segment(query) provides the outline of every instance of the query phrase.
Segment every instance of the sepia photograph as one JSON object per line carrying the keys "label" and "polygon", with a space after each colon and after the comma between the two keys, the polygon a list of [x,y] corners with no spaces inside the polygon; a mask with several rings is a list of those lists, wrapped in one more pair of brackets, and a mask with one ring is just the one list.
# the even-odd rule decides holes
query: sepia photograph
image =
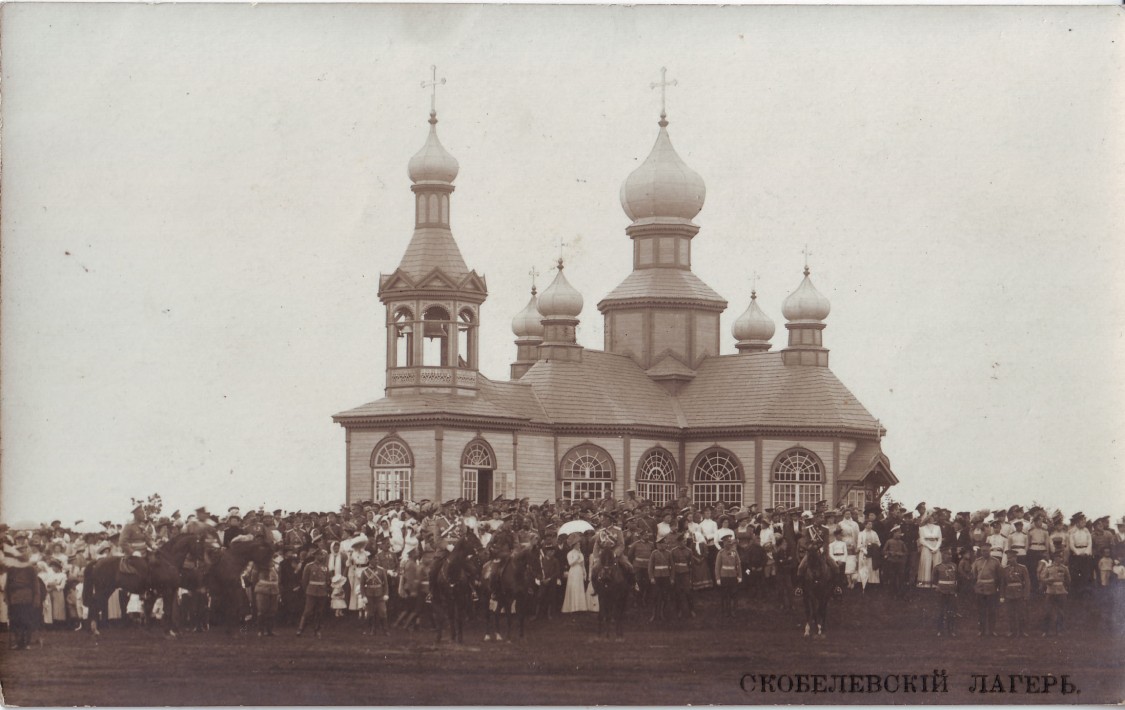
{"label": "sepia photograph", "polygon": [[1120,6],[672,6],[441,4],[172,4],[25,2],[0,6],[0,699],[8,706],[659,705],[1117,704],[1125,701],[1125,440],[1125,17]]}

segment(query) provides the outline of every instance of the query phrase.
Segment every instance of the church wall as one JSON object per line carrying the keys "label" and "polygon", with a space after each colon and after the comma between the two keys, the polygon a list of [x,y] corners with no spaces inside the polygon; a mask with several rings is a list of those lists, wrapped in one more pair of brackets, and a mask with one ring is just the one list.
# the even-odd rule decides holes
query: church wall
{"label": "church wall", "polygon": [[517,450],[518,460],[516,471],[516,493],[520,498],[527,497],[533,503],[539,503],[547,499],[554,500],[556,496],[556,483],[554,451],[554,438],[550,436],[519,434]]}
{"label": "church wall", "polygon": [[[837,473],[834,451],[834,442],[829,440],[764,439],[763,444],[762,482],[763,498],[761,504],[763,508],[772,506],[772,468],[778,455],[791,448],[801,448],[811,451],[820,458],[824,468],[823,498],[834,501],[835,481]],[[843,465],[842,460],[839,465]]]}
{"label": "church wall", "polygon": [[610,314],[611,322],[606,334],[606,349],[610,352],[629,355],[639,359],[644,356],[645,348],[644,324],[645,320],[644,314],[639,311],[614,311]]}
{"label": "church wall", "polygon": [[[435,433],[433,429],[420,429],[418,430],[404,430],[395,433],[409,445],[414,458],[413,495],[415,501],[426,499],[434,500],[436,496],[436,448]],[[368,471],[370,477],[370,465],[368,461]]]}
{"label": "church wall", "polygon": [[682,360],[688,359],[688,312],[680,310],[670,311],[653,311],[653,333],[651,354],[654,359],[649,365],[655,364],[655,359],[666,350],[670,351]]}
{"label": "church wall", "polygon": [[694,331],[692,361],[693,365],[697,364],[704,355],[719,355],[719,314],[701,311],[697,311],[694,315]]}
{"label": "church wall", "polygon": [[370,465],[371,456],[377,443],[387,435],[386,430],[351,430],[350,435],[350,442],[347,453],[348,460],[347,466],[350,476],[348,483],[348,503],[371,499],[373,495],[373,484],[372,471]]}
{"label": "church wall", "polygon": [[696,457],[702,452],[715,446],[725,449],[736,456],[742,468],[743,478],[743,490],[742,505],[755,502],[755,485],[754,480],[756,448],[754,440],[720,440],[716,441],[688,441],[685,448],[684,473],[685,485],[691,486],[694,481],[692,467]]}

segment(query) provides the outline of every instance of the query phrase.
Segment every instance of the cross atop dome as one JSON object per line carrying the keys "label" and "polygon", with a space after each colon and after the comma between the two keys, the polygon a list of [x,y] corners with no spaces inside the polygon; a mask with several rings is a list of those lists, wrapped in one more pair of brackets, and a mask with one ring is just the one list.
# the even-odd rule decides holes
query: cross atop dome
{"label": "cross atop dome", "polygon": [[665,128],[668,124],[666,118],[666,88],[669,86],[677,86],[678,82],[675,78],[670,81],[666,80],[667,67],[661,67],[661,82],[650,82],[650,90],[659,87],[661,90],[661,107],[660,120],[658,125]]}
{"label": "cross atop dome", "polygon": [[446,84],[446,80],[443,76],[440,80],[436,77],[436,65],[431,65],[431,81],[421,81],[421,88],[431,88],[431,109],[429,122],[435,125],[437,121],[436,114],[436,90],[437,86]]}

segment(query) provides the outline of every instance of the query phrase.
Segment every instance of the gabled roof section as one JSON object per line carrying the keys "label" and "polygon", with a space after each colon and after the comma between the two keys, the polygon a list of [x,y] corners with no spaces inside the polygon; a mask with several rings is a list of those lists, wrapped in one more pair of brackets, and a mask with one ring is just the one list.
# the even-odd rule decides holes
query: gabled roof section
{"label": "gabled roof section", "polygon": [[679,394],[678,400],[689,427],[709,428],[722,427],[747,427],[842,430],[875,433],[877,421],[827,367],[785,366],[779,353],[762,353],[709,357],[698,366],[695,377]]}
{"label": "gabled roof section", "polygon": [[671,355],[667,355],[656,364],[644,372],[651,378],[684,378],[689,379],[695,377],[695,371]]}
{"label": "gabled roof section", "polygon": [[398,269],[407,274],[416,282],[438,268],[455,283],[461,281],[469,272],[458,246],[450,230],[446,228],[420,227],[415,230],[399,265]]}
{"label": "gabled roof section", "polygon": [[655,383],[629,357],[598,351],[584,350],[581,362],[541,361],[532,366],[520,379],[520,383],[530,385],[551,422],[556,424],[603,425],[629,425],[663,427],[676,427],[680,426],[671,396],[662,387]]}
{"label": "gabled roof section", "polygon": [[891,470],[889,460],[882,451],[879,443],[874,441],[860,441],[856,448],[849,457],[845,467],[838,477],[839,482],[856,483],[864,481],[874,470],[878,472],[881,484],[889,485],[897,484],[898,480]]}
{"label": "gabled roof section", "polygon": [[680,301],[696,303],[701,301],[714,303],[718,309],[726,308],[727,302],[690,270],[675,268],[647,268],[635,270],[616,288],[598,304],[598,309],[604,312],[606,306],[614,302],[636,300],[641,302],[662,301]]}

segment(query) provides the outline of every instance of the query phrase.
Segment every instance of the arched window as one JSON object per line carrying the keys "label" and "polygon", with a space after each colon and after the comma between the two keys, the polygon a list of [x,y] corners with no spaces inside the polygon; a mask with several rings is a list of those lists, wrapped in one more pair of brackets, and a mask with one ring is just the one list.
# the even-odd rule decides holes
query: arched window
{"label": "arched window", "polygon": [[448,366],[448,341],[450,325],[450,317],[448,311],[440,306],[431,306],[425,310],[423,318],[423,333],[425,340],[423,344],[423,366]]}
{"label": "arched window", "polygon": [[414,340],[413,323],[413,315],[409,309],[404,307],[398,309],[394,315],[394,327],[395,347],[394,354],[395,360],[391,367],[409,367],[413,365],[413,346]]}
{"label": "arched window", "polygon": [[494,452],[485,440],[477,438],[468,444],[462,454],[462,497],[475,503],[491,500],[493,489],[493,474],[496,467]]}
{"label": "arched window", "polygon": [[458,367],[476,369],[476,359],[475,355],[476,345],[476,327],[474,313],[469,309],[462,309],[459,314],[458,329]]}
{"label": "arched window", "polygon": [[599,499],[608,494],[612,495],[615,473],[612,457],[602,448],[589,444],[583,444],[572,449],[564,455],[561,465],[562,497],[567,500]]}
{"label": "arched window", "polygon": [[823,496],[824,469],[820,459],[813,453],[804,449],[796,448],[782,453],[775,461],[772,468],[772,506],[799,507],[805,510],[813,510],[817,501],[821,500]]}
{"label": "arched window", "polygon": [[650,450],[643,455],[638,464],[636,476],[636,484],[638,496],[650,500],[656,504],[662,506],[675,499],[676,464],[671,454],[665,449],[658,447]]}
{"label": "arched window", "polygon": [[439,222],[439,216],[438,197],[432,193],[428,198],[428,206],[427,223],[435,223]]}
{"label": "arched window", "polygon": [[412,494],[413,456],[407,444],[397,437],[389,437],[378,444],[373,451],[370,461],[373,479],[373,501],[411,500]]}
{"label": "arched window", "polygon": [[703,452],[697,457],[692,467],[693,499],[697,506],[713,505],[720,501],[729,505],[742,503],[743,490],[741,465],[733,454],[723,449],[716,447]]}

